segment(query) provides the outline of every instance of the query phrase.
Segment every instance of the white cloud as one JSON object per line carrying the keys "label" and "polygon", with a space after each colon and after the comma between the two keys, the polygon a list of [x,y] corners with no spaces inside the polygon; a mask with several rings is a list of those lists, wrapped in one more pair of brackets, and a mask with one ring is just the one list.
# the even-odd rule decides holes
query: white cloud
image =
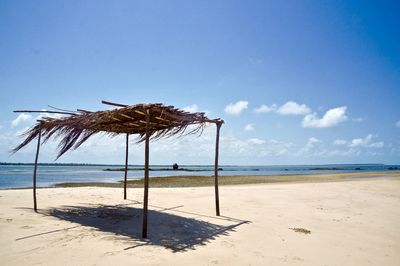
{"label": "white cloud", "polygon": [[303,119],[302,122],[302,127],[307,128],[326,128],[330,127],[335,126],[344,121],[347,119],[346,112],[347,107],[346,106],[342,106],[340,107],[334,108],[327,111],[322,118],[318,118],[317,114],[315,113],[306,115]]}
{"label": "white cloud", "polygon": [[252,138],[248,140],[249,143],[257,145],[265,144],[266,142],[267,141],[260,139],[256,138]]}
{"label": "white cloud", "polygon": [[376,148],[380,148],[384,147],[384,142],[382,141],[378,141],[380,142],[371,143],[369,146],[369,147]]}
{"label": "white cloud", "polygon": [[184,107],[183,109],[182,107],[182,110],[193,113],[198,111],[198,106],[196,104],[192,104],[192,105]]}
{"label": "white cloud", "polygon": [[18,117],[11,122],[12,127],[15,127],[24,122],[28,121],[32,119],[32,116],[28,114],[22,113],[21,112]]}
{"label": "white cloud", "polygon": [[248,105],[248,101],[242,101],[242,100],[235,103],[231,103],[225,107],[225,112],[228,114],[235,115],[239,115],[243,110],[247,109]]}
{"label": "white cloud", "polygon": [[[355,159],[360,156],[380,156],[390,148],[392,153],[398,155],[400,151],[399,145],[393,147],[385,143],[372,134],[363,137],[348,140],[338,139],[334,142],[325,142],[320,138],[313,136],[297,144],[287,141],[263,138],[239,138],[232,132],[223,130],[220,139],[221,164],[249,164],[278,163],[282,164],[295,162],[301,164],[320,162],[331,162],[340,158],[345,162],[349,158]],[[150,148],[152,163],[157,164],[171,164],[175,162],[179,164],[208,164],[213,162],[215,149],[215,126],[207,126],[205,130],[201,136],[193,135],[182,137],[174,137],[151,142]],[[124,158],[125,142],[124,135],[110,138],[101,133],[92,137],[77,150],[66,153],[58,162],[123,163]],[[8,132],[0,131],[0,158],[8,158],[8,151],[15,147],[21,139],[14,136],[22,131],[18,127]],[[133,135],[130,139],[130,163],[135,164],[142,162],[143,151],[143,143],[138,145]],[[41,147],[41,160],[50,162],[55,159],[58,141],[51,140]],[[15,161],[28,161],[34,158],[35,144],[34,142],[12,157]],[[335,142],[344,144],[333,146]]]}
{"label": "white cloud", "polygon": [[292,150],[291,153],[292,154],[299,157],[304,157],[317,158],[318,160],[331,158],[332,157],[353,157],[366,156],[379,156],[383,154],[378,151],[379,147],[380,148],[386,147],[383,141],[373,141],[376,137],[370,133],[369,135],[363,138],[357,138],[349,141],[342,139],[337,139],[332,143],[334,146],[327,145],[321,140],[314,137],[309,138],[304,146],[297,150]]}
{"label": "white cloud", "polygon": [[306,105],[305,104],[301,104],[301,105],[293,101],[288,101],[283,105],[279,107],[277,111],[279,114],[286,115],[303,115],[307,114],[311,112],[310,108]]}
{"label": "white cloud", "polygon": [[400,119],[398,122],[397,120],[396,127],[399,127],[400,129]]}
{"label": "white cloud", "polygon": [[[35,120],[39,120],[46,117],[58,119],[67,116],[64,114],[52,113],[48,113],[44,112],[42,113],[40,113],[35,119]],[[45,109],[41,109],[41,111],[48,111]]]}
{"label": "white cloud", "polygon": [[382,141],[376,142],[372,142],[372,141],[374,137],[371,133],[364,138],[358,138],[354,139],[350,142],[349,147],[353,148],[364,147],[377,148],[381,148],[384,146],[384,142]]}
{"label": "white cloud", "polygon": [[275,156],[284,156],[288,154],[292,154],[295,146],[292,142],[285,142],[277,140],[267,140],[256,138],[252,138],[245,140],[237,138],[230,134],[228,134],[221,137],[221,154],[224,154],[224,160],[228,160],[232,159],[236,160],[240,157],[246,164],[250,164],[256,162],[265,162],[265,157],[269,157],[269,161],[275,159]]}
{"label": "white cloud", "polygon": [[371,135],[373,134],[370,134],[364,138],[359,138],[353,139],[349,145],[351,147],[356,147],[367,146],[370,142],[373,136]]}
{"label": "white cloud", "polygon": [[246,131],[254,131],[255,127],[254,129],[254,124],[247,124],[244,129]]}
{"label": "white cloud", "polygon": [[312,138],[309,138],[306,144],[302,150],[304,151],[308,151],[312,149],[316,146],[322,143],[322,141],[314,137],[310,137]]}
{"label": "white cloud", "polygon": [[255,113],[267,113],[275,110],[277,106],[276,105],[276,104],[271,105],[270,107],[264,104],[262,104],[262,105],[255,109],[254,110]]}
{"label": "white cloud", "polygon": [[309,138],[306,145],[311,146],[313,146],[318,143],[320,143],[322,142],[318,139],[314,137],[310,137],[312,138]]}
{"label": "white cloud", "polygon": [[322,149],[322,145],[323,145],[322,141],[314,137],[310,137],[307,141],[307,143],[300,149],[295,153],[299,156],[301,156],[320,155],[325,152]]}
{"label": "white cloud", "polygon": [[347,143],[347,141],[346,140],[338,139],[334,141],[333,144],[336,145],[346,145]]}

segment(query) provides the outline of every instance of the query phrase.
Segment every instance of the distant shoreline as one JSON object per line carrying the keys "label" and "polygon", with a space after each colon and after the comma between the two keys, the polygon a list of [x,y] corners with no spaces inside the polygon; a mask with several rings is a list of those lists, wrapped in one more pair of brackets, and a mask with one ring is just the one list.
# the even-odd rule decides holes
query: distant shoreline
{"label": "distant shoreline", "polygon": [[[391,173],[400,171],[400,165],[366,164],[338,164],[336,165],[307,165],[297,166],[293,165],[281,166],[264,166],[260,165],[246,166],[219,165],[219,173],[221,180],[228,176],[231,183],[247,183],[251,182],[262,183],[277,182],[273,177],[277,177],[279,182],[284,182],[288,176],[303,176],[344,174],[348,174],[360,176],[365,173],[374,172],[380,172]],[[82,164],[48,164],[46,163],[39,166],[38,171],[37,187],[53,187],[59,184],[68,183],[80,183],[78,186],[94,184],[96,187],[105,182],[110,186],[119,186],[118,182],[123,179],[125,167],[121,165],[97,165],[97,166]],[[175,175],[177,179],[181,180],[187,176],[193,175],[199,177],[186,177],[190,179],[187,184],[180,181],[172,186],[197,186],[197,184],[208,185],[202,181],[214,174],[214,165],[179,165],[179,169],[173,169],[173,165],[150,165],[150,175],[152,181],[159,177],[167,178]],[[33,164],[21,164],[3,163],[0,167],[0,189],[26,188],[32,186],[32,180]],[[128,165],[128,178],[139,180],[143,177],[144,169],[143,165]],[[240,179],[245,179],[245,181],[240,181]]]}
{"label": "distant shoreline", "polygon": [[[291,171],[293,167],[304,167],[304,170],[315,171],[345,171],[350,170],[361,171],[363,166],[388,166],[381,170],[386,170],[395,171],[400,170],[400,165],[382,164],[376,163],[378,164],[327,164],[293,165],[220,165],[218,170],[223,172],[224,168],[237,167],[248,167],[247,171],[257,171],[261,170],[256,167],[281,167],[283,171]],[[196,172],[213,171],[213,165],[181,165],[181,167],[174,170],[172,166],[164,164],[162,165],[150,165],[149,171],[179,171]],[[119,164],[113,164],[69,163],[38,163],[38,166],[84,166],[92,167],[90,166],[98,167],[102,166],[107,167],[119,167],[117,168],[107,168],[101,170],[105,171],[113,171],[111,172],[125,171],[125,165]],[[35,163],[18,163],[0,162],[0,166],[33,166]],[[128,171],[139,171],[145,168],[141,165],[128,165]],[[195,167],[202,168],[200,167],[211,168],[209,169],[190,169],[190,167]],[[229,171],[246,171],[243,169],[238,170],[236,169],[229,169]],[[351,169],[345,167],[347,166],[355,166]]]}
{"label": "distant shoreline", "polygon": [[[197,172],[214,171],[214,169],[195,169],[181,168],[177,169],[169,168],[159,168],[155,169],[153,168],[149,168],[149,171],[182,171],[193,172]],[[125,168],[105,168],[107,169],[103,169],[103,171],[118,171],[116,172],[122,171],[120,172],[125,171]],[[142,171],[144,170],[143,166],[142,168],[135,167],[137,168],[129,168],[126,170],[131,171]],[[223,171],[223,168],[218,168],[219,171]],[[229,170],[232,171],[244,171],[242,170]],[[253,170],[258,171],[258,169],[250,169],[248,170]]]}
{"label": "distant shoreline", "polygon": [[[223,186],[226,185],[239,185],[256,184],[279,183],[300,183],[329,182],[357,180],[376,178],[400,178],[400,172],[364,172],[360,173],[347,173],[313,174],[274,175],[266,176],[248,175],[250,176],[219,176],[219,184]],[[163,177],[150,177],[150,187],[193,187],[214,186],[214,176],[165,176]],[[80,183],[74,182],[59,183],[51,187],[85,187],[89,186],[98,187],[123,187],[123,181],[109,183],[103,182],[84,182]],[[138,179],[136,180],[128,180],[128,188],[136,188],[143,187],[143,179]]]}
{"label": "distant shoreline", "polygon": [[[361,167],[356,167],[352,169],[347,168],[333,167],[311,167],[309,168],[305,168],[304,171],[347,171],[351,170],[358,171],[362,171]],[[180,171],[195,172],[214,171],[214,169],[195,169],[181,168],[177,169],[167,168],[159,168],[155,169],[153,168],[149,168],[149,171]],[[258,168],[250,168],[246,170],[240,169],[230,169],[227,171],[260,171],[260,169]],[[103,171],[125,171],[125,168],[105,168],[107,169],[103,169]],[[383,170],[388,170],[395,171],[400,170],[400,167],[396,166],[389,166]],[[137,171],[144,170],[144,168],[130,168],[128,167],[127,171]],[[282,171],[292,171],[292,169],[291,169],[285,168],[287,169],[282,169]],[[221,167],[218,168],[219,171],[223,171],[225,169]]]}
{"label": "distant shoreline", "polygon": [[[329,163],[325,164],[284,164],[272,165],[264,164],[266,165],[260,164],[252,165],[230,164],[220,164],[220,166],[231,167],[233,166],[246,167],[260,166],[265,167],[287,167],[316,166],[314,167],[323,166],[339,166],[337,165],[347,166],[351,165],[358,166],[368,166],[366,165],[375,166],[381,166],[388,165],[386,166],[397,165],[395,164],[373,163],[348,163],[344,164],[338,163],[337,164],[333,163]],[[107,164],[85,163],[47,163],[39,162],[38,165],[49,166],[126,166],[123,164]],[[179,164],[180,166],[185,167],[189,166],[192,167],[196,167],[213,166],[213,164]],[[26,163],[20,162],[16,163],[8,162],[0,162],[0,165],[34,165],[34,163]],[[149,167],[159,167],[161,166],[166,167],[170,166],[172,169],[172,164],[154,164]],[[128,167],[138,167],[142,166],[142,164],[128,164]]]}

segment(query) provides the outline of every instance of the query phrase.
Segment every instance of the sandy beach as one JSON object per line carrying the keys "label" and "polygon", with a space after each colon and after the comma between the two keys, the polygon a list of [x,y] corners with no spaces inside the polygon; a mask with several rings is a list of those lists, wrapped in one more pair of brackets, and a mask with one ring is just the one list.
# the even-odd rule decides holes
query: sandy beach
{"label": "sandy beach", "polygon": [[143,189],[129,188],[127,201],[122,200],[123,192],[120,188],[101,187],[49,188],[38,190],[38,214],[32,210],[32,190],[0,190],[0,265],[7,265],[400,265],[400,175],[393,173],[377,178],[365,178],[342,182],[283,183],[264,184],[230,185],[220,187],[221,218],[215,216],[213,187],[150,188],[148,240],[141,239]]}

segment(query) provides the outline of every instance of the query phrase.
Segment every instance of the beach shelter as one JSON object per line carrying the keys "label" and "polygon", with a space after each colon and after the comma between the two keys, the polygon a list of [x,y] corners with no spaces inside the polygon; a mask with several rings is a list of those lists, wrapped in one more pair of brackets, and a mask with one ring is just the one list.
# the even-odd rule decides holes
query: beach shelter
{"label": "beach shelter", "polygon": [[216,216],[220,216],[219,205],[218,177],[219,136],[221,127],[224,122],[221,118],[213,119],[209,119],[204,113],[198,112],[191,113],[178,109],[173,106],[167,106],[159,103],[128,105],[110,102],[106,101],[102,101],[103,104],[114,106],[116,109],[93,112],[81,109],[74,111],[64,110],[50,106],[54,111],[32,110],[15,110],[14,112],[31,112],[65,115],[60,118],[48,117],[44,117],[37,121],[36,125],[23,134],[26,136],[24,141],[12,151],[16,152],[25,146],[33,140],[37,138],[37,147],[33,175],[33,192],[34,210],[37,211],[36,187],[36,179],[37,167],[40,145],[44,143],[53,137],[60,137],[58,158],[71,149],[76,149],[93,135],[102,132],[113,136],[121,134],[126,135],[126,150],[124,184],[124,199],[126,199],[128,160],[128,148],[129,136],[136,134],[139,136],[138,142],[145,142],[144,186],[143,219],[142,237],[147,238],[147,221],[149,178],[149,148],[150,140],[154,140],[177,135],[201,133],[207,123],[212,123],[216,125],[215,164],[214,169]]}

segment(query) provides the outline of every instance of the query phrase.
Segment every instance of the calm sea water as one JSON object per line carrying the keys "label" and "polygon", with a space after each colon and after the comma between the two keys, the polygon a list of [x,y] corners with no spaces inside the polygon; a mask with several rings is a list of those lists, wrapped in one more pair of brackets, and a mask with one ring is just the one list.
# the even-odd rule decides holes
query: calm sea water
{"label": "calm sea water", "polygon": [[[358,165],[350,165],[306,165],[268,166],[219,166],[223,169],[218,173],[221,175],[276,175],[299,174],[338,173],[357,172],[380,171],[393,171],[393,169],[400,169],[399,165],[368,164]],[[47,187],[58,183],[71,182],[115,182],[123,180],[124,171],[104,171],[104,169],[112,169],[121,168],[124,166],[68,166],[60,165],[54,166],[48,165],[44,166],[38,165],[37,181],[38,187]],[[24,188],[32,186],[32,179],[33,165],[0,165],[0,189],[15,188]],[[169,166],[151,166],[150,177],[159,176],[163,176],[200,175],[209,176],[213,175],[213,166],[179,166],[189,171],[182,171],[164,170],[173,167]],[[128,171],[128,179],[139,179],[143,178],[143,166],[128,166],[136,169]]]}

